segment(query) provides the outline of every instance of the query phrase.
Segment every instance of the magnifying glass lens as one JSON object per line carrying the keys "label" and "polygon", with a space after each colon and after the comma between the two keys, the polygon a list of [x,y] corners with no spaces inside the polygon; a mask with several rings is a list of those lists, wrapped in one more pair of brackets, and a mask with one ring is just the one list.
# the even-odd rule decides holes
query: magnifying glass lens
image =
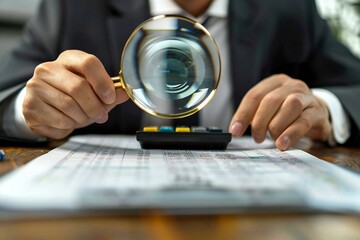
{"label": "magnifying glass lens", "polygon": [[200,110],[213,96],[218,85],[220,73],[220,59],[217,47],[213,39],[204,27],[198,23],[188,19],[179,17],[166,16],[152,19],[146,22],[136,29],[127,44],[123,53],[121,65],[125,88],[134,102],[142,109],[156,116],[168,118],[176,118],[188,116]]}

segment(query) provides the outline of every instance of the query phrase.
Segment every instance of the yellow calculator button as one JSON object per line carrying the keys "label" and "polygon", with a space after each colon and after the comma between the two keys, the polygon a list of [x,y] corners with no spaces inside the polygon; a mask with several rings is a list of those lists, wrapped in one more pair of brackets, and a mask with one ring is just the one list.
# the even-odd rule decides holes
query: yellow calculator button
{"label": "yellow calculator button", "polygon": [[156,126],[147,126],[149,127],[144,127],[143,130],[145,132],[158,132],[158,127]]}
{"label": "yellow calculator button", "polygon": [[190,132],[190,128],[188,127],[176,127],[176,130],[174,131],[179,132]]}

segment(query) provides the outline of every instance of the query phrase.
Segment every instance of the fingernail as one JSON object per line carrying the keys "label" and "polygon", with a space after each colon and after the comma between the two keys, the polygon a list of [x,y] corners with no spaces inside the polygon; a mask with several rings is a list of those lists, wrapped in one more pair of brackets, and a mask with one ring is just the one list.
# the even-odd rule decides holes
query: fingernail
{"label": "fingernail", "polygon": [[233,134],[231,135],[238,136],[242,133],[242,131],[243,127],[241,123],[239,122],[235,122],[231,127],[230,132]]}
{"label": "fingernail", "polygon": [[263,140],[260,136],[255,134],[254,136],[253,134],[253,139],[254,139],[256,143],[260,143],[264,141]]}
{"label": "fingernail", "polygon": [[116,97],[113,90],[112,89],[108,89],[102,96],[102,101],[103,99],[104,103],[108,104],[112,104],[116,99]]}
{"label": "fingernail", "polygon": [[108,118],[108,114],[106,113],[102,113],[100,114],[94,119],[96,123],[97,123],[101,124],[106,122]]}
{"label": "fingernail", "polygon": [[280,139],[280,143],[282,147],[283,150],[287,150],[289,147],[291,142],[289,137],[287,136],[285,136]]}

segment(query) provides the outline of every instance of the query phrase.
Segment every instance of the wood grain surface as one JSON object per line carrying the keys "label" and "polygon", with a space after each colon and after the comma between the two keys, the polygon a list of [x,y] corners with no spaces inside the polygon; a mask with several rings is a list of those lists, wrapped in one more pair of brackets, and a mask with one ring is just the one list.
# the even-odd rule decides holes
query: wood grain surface
{"label": "wood grain surface", "polygon": [[[119,239],[239,239],[270,239],[278,240],[287,239],[291,240],[304,239],[342,239],[347,240],[360,239],[360,215],[352,214],[300,213],[256,213],[204,215],[171,215],[153,211],[141,213],[134,215],[112,212],[85,215],[67,214],[59,214],[5,213],[0,211],[0,240],[25,239],[35,240],[62,239],[106,240]],[[355,171],[360,171],[360,149],[356,147],[339,147],[331,148],[325,145],[304,139],[295,147],[306,151],[324,160],[343,167],[349,168]],[[0,174],[4,174],[25,164],[38,156],[44,154],[54,147],[59,146],[62,142],[52,142],[46,145],[29,147],[19,146],[0,146],[6,153],[6,160],[0,163]]]}

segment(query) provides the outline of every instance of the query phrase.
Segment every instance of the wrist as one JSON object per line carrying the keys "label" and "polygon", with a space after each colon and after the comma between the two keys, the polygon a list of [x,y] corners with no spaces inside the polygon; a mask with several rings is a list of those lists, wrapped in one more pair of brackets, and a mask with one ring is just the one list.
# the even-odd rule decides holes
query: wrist
{"label": "wrist", "polygon": [[312,89],[313,94],[318,98],[320,102],[326,106],[327,111],[329,115],[329,122],[331,127],[328,136],[326,140],[330,146],[334,146],[337,144],[343,144],[349,139],[350,135],[350,123],[349,118],[337,96],[328,90],[324,89]]}

